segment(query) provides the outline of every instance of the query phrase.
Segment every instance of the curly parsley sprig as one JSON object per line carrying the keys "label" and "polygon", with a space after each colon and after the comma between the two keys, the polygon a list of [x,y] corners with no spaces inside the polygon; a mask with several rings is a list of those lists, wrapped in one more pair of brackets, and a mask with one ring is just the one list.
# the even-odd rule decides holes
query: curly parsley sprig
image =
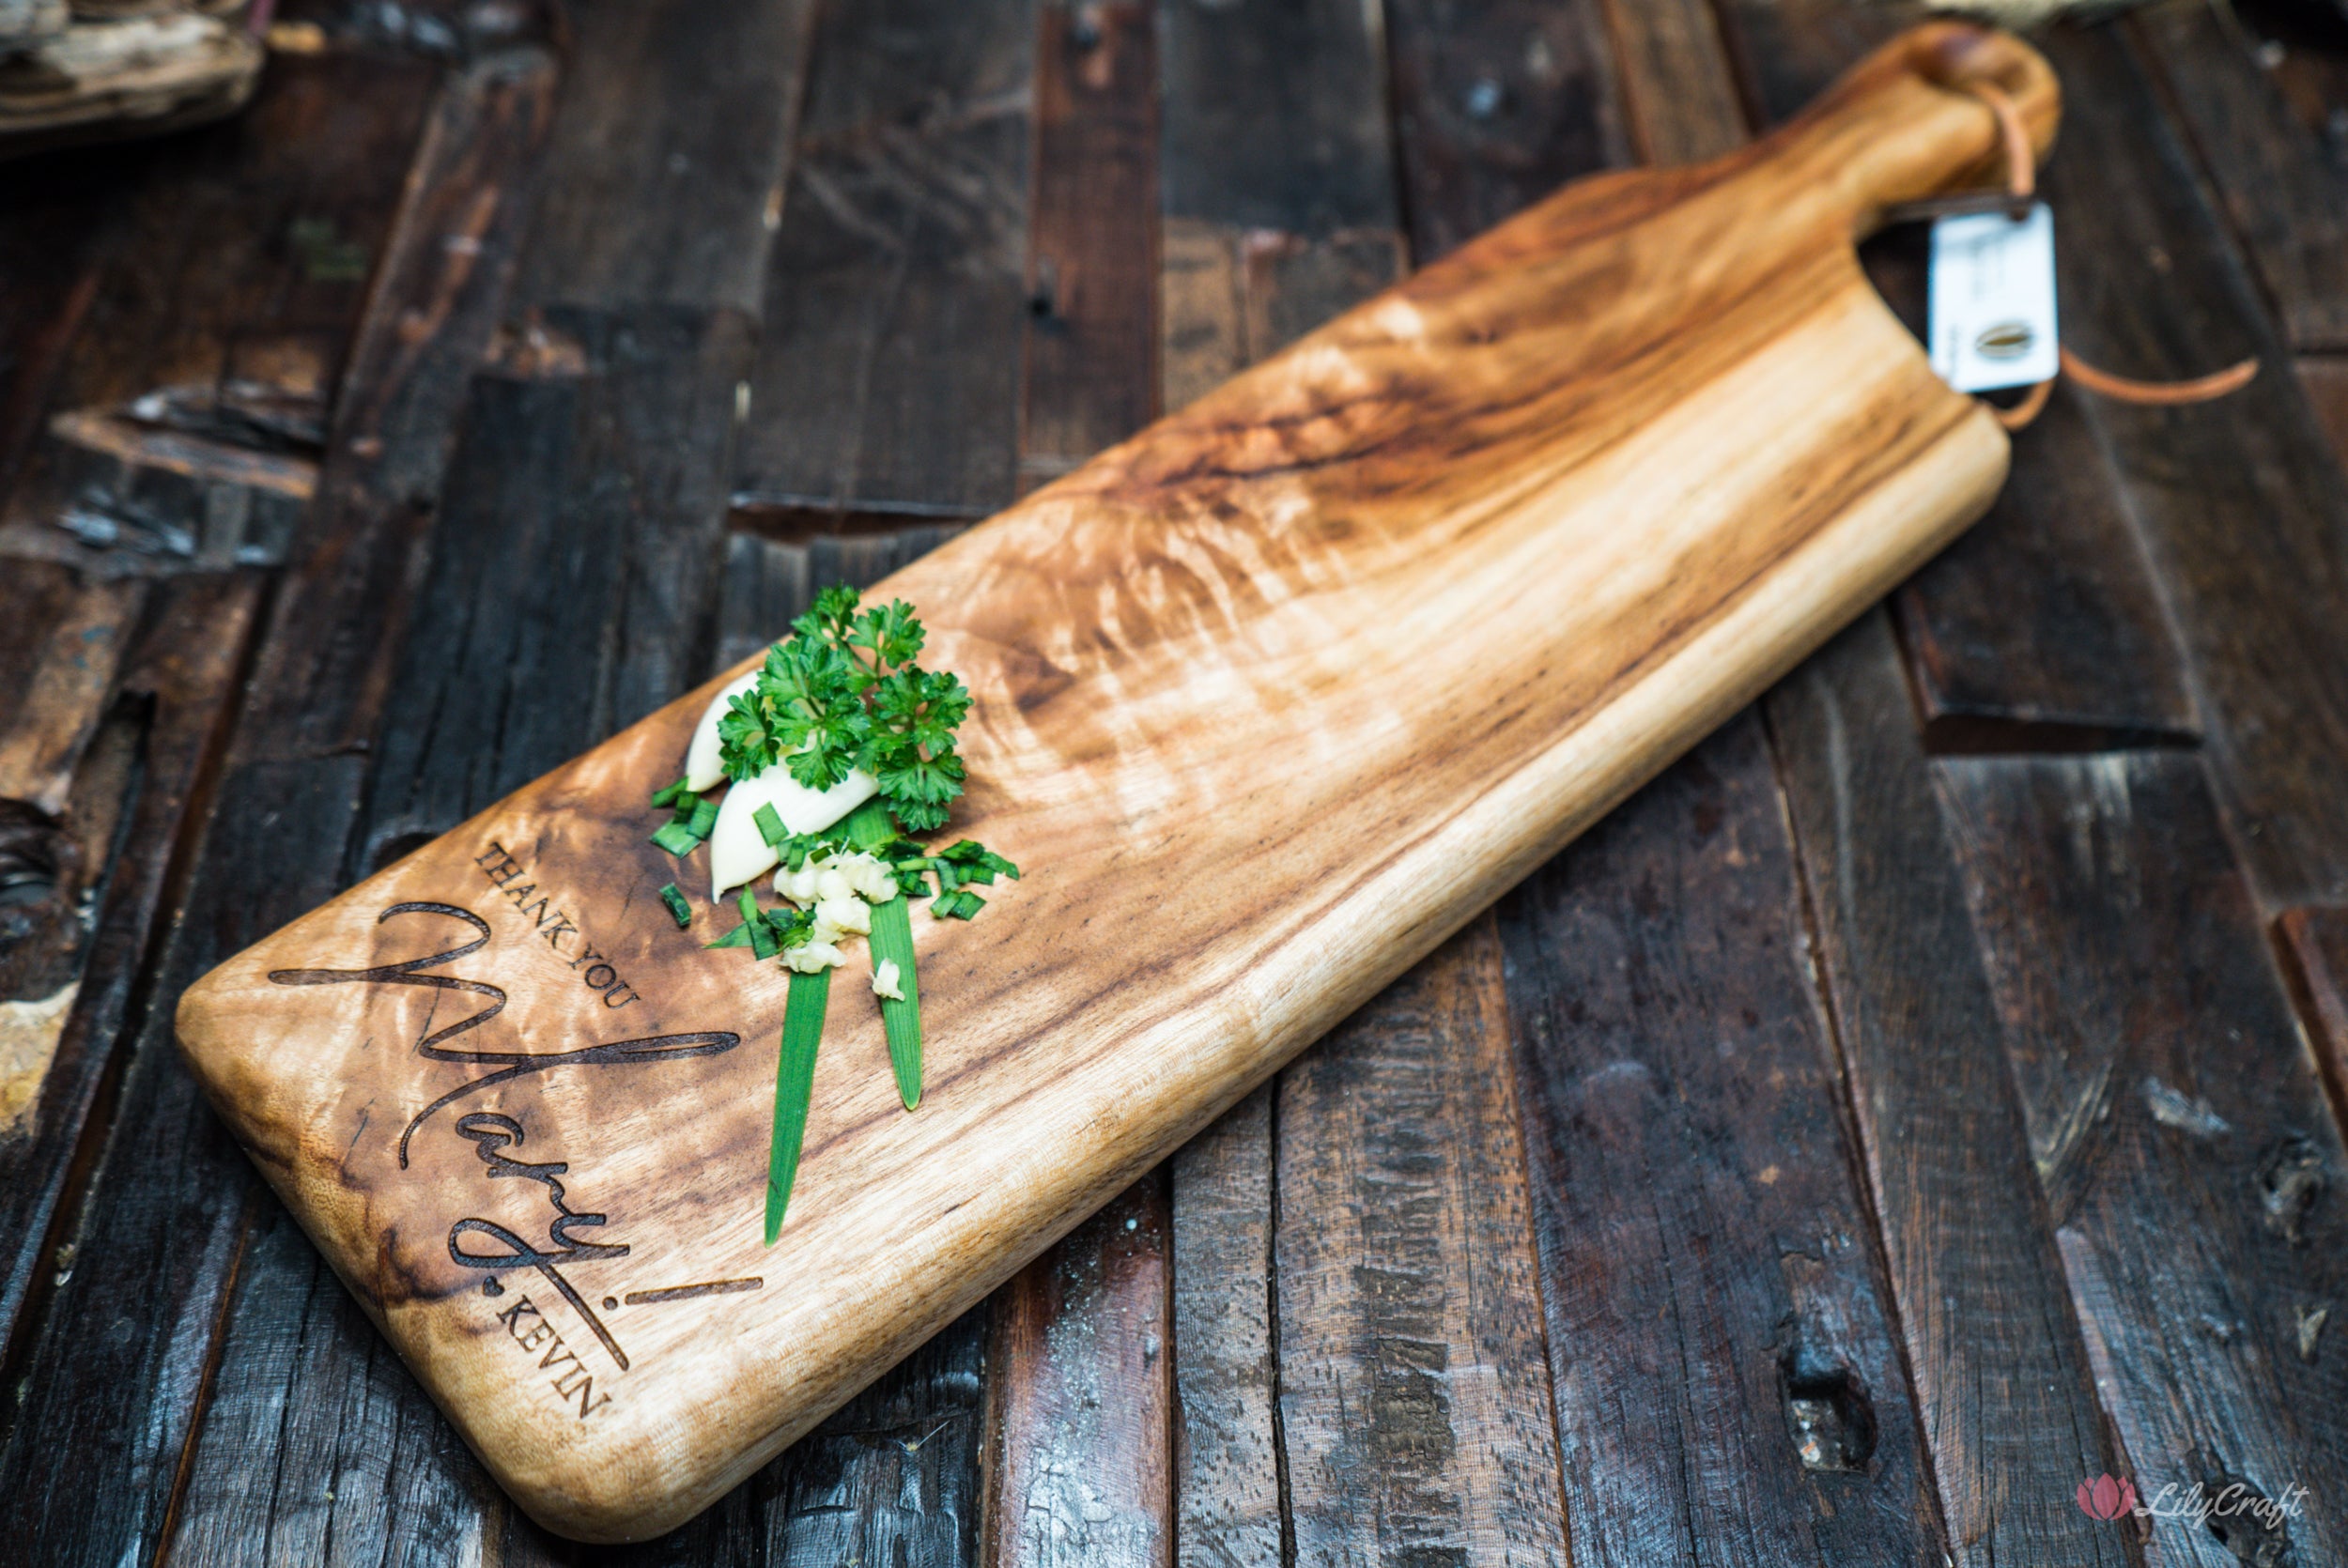
{"label": "curly parsley sprig", "polygon": [[969,711],[971,697],[957,677],[915,664],[926,635],[911,606],[902,601],[861,607],[856,589],[837,586],[820,593],[811,608],[794,623],[794,637],[770,648],[755,685],[734,697],[719,725],[721,765],[730,780],[745,780],[783,761],[795,779],[811,789],[831,789],[858,768],[873,776],[901,831],[920,834],[943,826],[967,776],[954,733]]}
{"label": "curly parsley sprig", "polygon": [[[877,782],[878,794],[828,830],[791,836],[772,805],[762,806],[751,820],[788,872],[856,855],[871,855],[894,876],[899,896],[871,906],[868,942],[877,976],[893,966],[898,989],[881,992],[880,1006],[896,1084],[907,1111],[919,1104],[921,1084],[921,1039],[909,902],[934,890],[932,918],[969,920],[986,902],[971,888],[1021,875],[1016,865],[968,838],[934,851],[916,839],[945,825],[967,778],[955,733],[971,708],[971,695],[956,676],[916,664],[927,637],[911,606],[902,601],[864,607],[853,587],[823,591],[786,639],[770,648],[753,684],[732,699],[718,724],[720,767],[727,780],[743,783],[781,762],[803,787],[829,791],[860,768]],[[776,1241],[795,1181],[830,981],[830,968],[794,964],[779,1067],[766,1212],[766,1241]],[[706,945],[750,948],[758,960],[787,957],[815,936],[815,913],[788,905],[762,910],[750,886],[737,899],[741,924]],[[655,807],[674,807],[674,820],[653,835],[655,842],[683,857],[709,837],[717,807],[679,780],[654,795]],[[689,912],[672,883],[662,896],[681,928],[689,924]]]}

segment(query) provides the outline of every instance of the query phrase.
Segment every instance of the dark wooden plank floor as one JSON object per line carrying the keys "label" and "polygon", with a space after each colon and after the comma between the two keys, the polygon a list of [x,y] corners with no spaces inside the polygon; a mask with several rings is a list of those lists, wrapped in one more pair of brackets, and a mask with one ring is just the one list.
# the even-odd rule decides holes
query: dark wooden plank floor
{"label": "dark wooden plank floor", "polygon": [[[2068,98],[2054,166],[2067,336],[2118,371],[2184,376],[2257,352],[2265,374],[2228,404],[2149,412],[2060,390],[1977,530],[1315,1050],[697,1521],[641,1548],[580,1549],[521,1518],[421,1393],[196,1097],[168,1036],[178,989],[227,953],[755,647],[830,581],[868,582],[1570,177],[1720,153],[1785,115],[1913,12],[1875,0],[432,0],[403,8],[286,0],[293,38],[241,120],[156,143],[0,165],[0,1562],[36,1564],[1320,1564],[2331,1565],[2348,1561],[2348,33],[2308,7],[2171,1],[2045,38]],[[1912,319],[1922,276],[1913,230],[1868,247],[1877,285]],[[2074,1492],[2100,1473],[2130,1477],[2153,1515],[2091,1518]]]}

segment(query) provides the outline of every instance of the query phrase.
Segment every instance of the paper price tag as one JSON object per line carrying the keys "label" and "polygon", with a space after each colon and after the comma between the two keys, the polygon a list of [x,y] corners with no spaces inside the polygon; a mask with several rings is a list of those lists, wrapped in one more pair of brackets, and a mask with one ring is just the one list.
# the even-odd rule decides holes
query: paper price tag
{"label": "paper price tag", "polygon": [[2003,211],[1941,217],[1933,224],[1929,278],[1929,351],[1933,368],[1956,391],[1966,392],[2030,385],[2054,378],[2060,369],[2052,220],[2048,207],[2037,202],[2018,221]]}

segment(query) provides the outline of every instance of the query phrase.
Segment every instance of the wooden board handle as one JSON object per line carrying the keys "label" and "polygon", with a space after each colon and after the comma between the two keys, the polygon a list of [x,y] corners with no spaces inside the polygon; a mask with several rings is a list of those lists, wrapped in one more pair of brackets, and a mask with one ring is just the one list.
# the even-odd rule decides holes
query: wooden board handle
{"label": "wooden board handle", "polygon": [[1985,100],[1967,89],[1975,83],[1993,85],[2012,100],[2042,161],[2052,144],[2061,111],[2060,83],[2040,53],[2012,34],[1958,22],[1926,23],[1904,33],[1862,61],[1799,116],[1737,157],[1777,161],[1793,177],[1784,183],[1840,210],[1842,224],[1854,240],[1877,230],[1889,208],[1976,187],[1988,192],[2003,188],[2003,154],[1998,119]]}

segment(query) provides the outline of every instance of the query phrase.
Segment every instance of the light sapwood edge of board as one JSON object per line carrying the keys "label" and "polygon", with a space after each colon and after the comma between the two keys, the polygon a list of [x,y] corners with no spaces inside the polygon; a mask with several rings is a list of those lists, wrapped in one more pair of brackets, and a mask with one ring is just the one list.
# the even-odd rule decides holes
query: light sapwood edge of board
{"label": "light sapwood edge of board", "polygon": [[[934,1087],[917,1115],[897,1113],[885,1071],[846,1080],[878,1029],[837,1021],[784,1246],[752,1247],[780,988],[736,954],[678,953],[678,933],[600,917],[666,880],[641,847],[647,780],[666,779],[713,682],[213,972],[182,999],[178,1033],[203,1085],[321,1249],[500,1482],[544,1525],[584,1540],[644,1539],[705,1507],[1274,1070],[1904,576],[1986,507],[2005,471],[2005,437],[1975,405],[1943,389],[1860,274],[1847,241],[1882,206],[1961,183],[1995,160],[1986,111],[1913,76],[1914,53],[1990,36],[1943,23],[1897,42],[1778,139],[1700,170],[1593,181],[1562,193],[880,586],[913,598],[980,695],[969,829],[1030,868],[977,925],[928,939]],[[414,1175],[394,1173],[370,1113],[449,1085],[447,1070],[376,1046],[424,1020],[418,988],[271,989],[270,970],[386,963],[433,951],[437,937],[374,915],[394,898],[464,896],[503,919],[474,865],[487,835],[594,892],[588,929],[622,930],[647,986],[718,994],[749,1039],[696,1073],[587,1085],[542,1073],[495,1103],[535,1119],[524,1159],[571,1157],[578,1207],[605,1206],[650,1258],[677,1235],[695,1263],[775,1276],[772,1288],[627,1329],[637,1370],[603,1380],[628,1400],[575,1427],[435,1253],[443,1196],[480,1172],[435,1144]],[[1313,845],[1248,838],[1246,779],[1291,765],[1282,754],[1218,757],[1218,728],[1297,753],[1343,744],[1395,760],[1333,797],[1314,878],[1295,873]],[[1413,729],[1419,703],[1383,706],[1313,667],[1313,636],[1406,679],[1423,670],[1428,725],[1488,669],[1495,626],[1545,660],[1465,730]],[[1145,915],[1117,869],[1189,844],[1248,864],[1266,901],[1252,909],[1181,884]],[[517,998],[512,1025],[577,1008],[576,981],[523,937],[494,976]],[[2052,129],[2051,81],[2020,44],[1991,40],[2035,134]],[[1183,771],[1134,738],[1171,715],[1205,757]],[[1080,901],[1057,937],[1020,923],[1054,907],[1056,874]],[[1189,945],[1135,969],[1133,933],[1157,928]],[[1282,726],[1290,685],[1339,706]],[[1416,566],[1430,554],[1454,576],[1449,599]],[[1092,899],[1120,949],[1093,952]],[[1864,162],[1879,186],[1837,182]]]}

